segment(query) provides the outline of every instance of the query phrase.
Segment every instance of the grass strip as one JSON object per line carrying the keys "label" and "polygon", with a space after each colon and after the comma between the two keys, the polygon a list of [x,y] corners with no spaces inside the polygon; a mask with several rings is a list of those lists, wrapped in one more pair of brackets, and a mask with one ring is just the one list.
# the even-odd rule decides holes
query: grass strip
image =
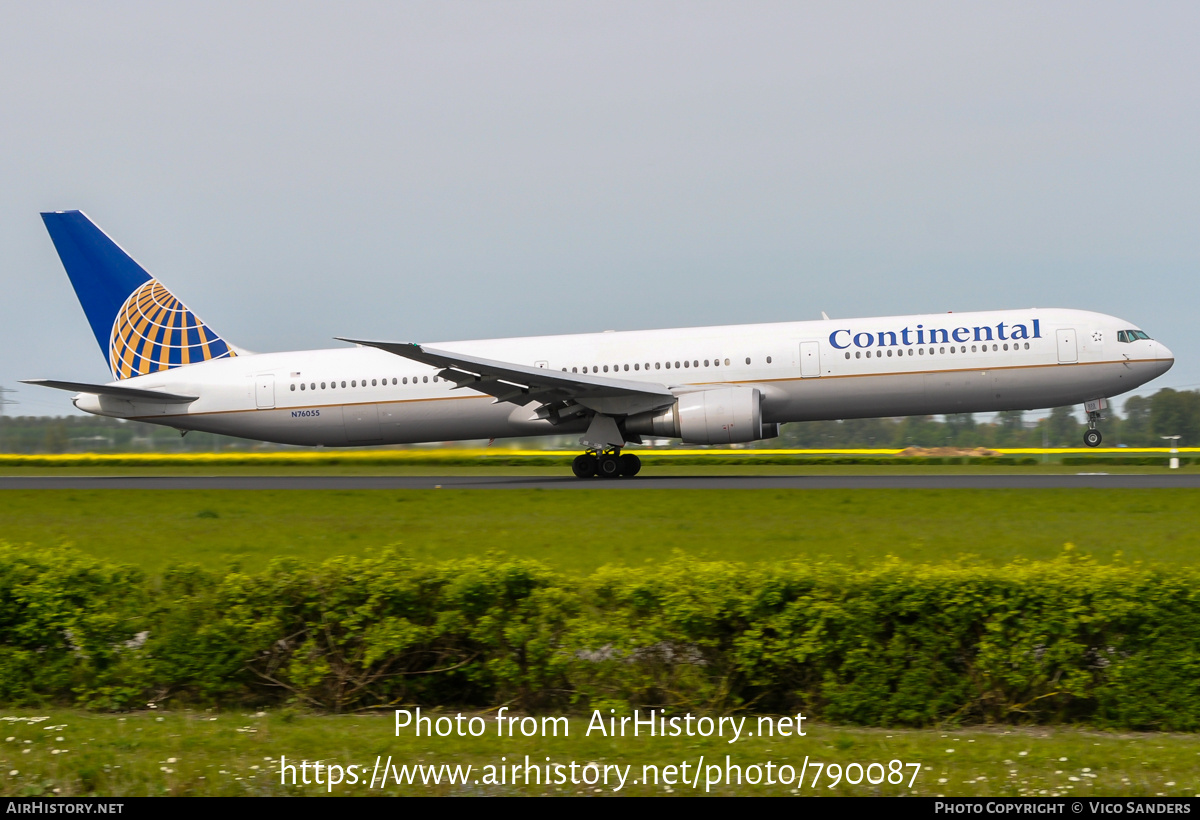
{"label": "grass strip", "polygon": [[[768,761],[801,769],[805,760],[845,766],[897,759],[922,764],[912,788],[904,785],[829,784],[827,776],[812,787],[810,767],[803,786],[745,782],[712,788],[710,795],[884,795],[1053,797],[1140,796],[1188,797],[1200,792],[1200,736],[1156,733],[1101,733],[1069,728],[882,730],[809,723],[806,737],[786,740],[755,736],[730,744],[719,738],[609,738],[585,735],[587,722],[573,718],[568,738],[500,738],[491,732],[481,738],[394,736],[392,715],[314,716],[286,709],[267,712],[159,710],[105,716],[70,709],[0,711],[0,796],[70,797],[80,795],[129,796],[414,795],[687,795],[705,792],[681,785],[630,783],[620,791],[584,783],[493,785],[475,783],[486,765],[531,760],[632,766],[630,779],[640,779],[645,764],[664,766],[705,760],[744,766]],[[281,783],[280,768],[283,761],[316,761],[373,768],[378,755],[400,766],[473,765],[473,775],[466,784],[394,784],[372,790],[364,783],[333,786]],[[475,713],[492,722],[495,712]]]}

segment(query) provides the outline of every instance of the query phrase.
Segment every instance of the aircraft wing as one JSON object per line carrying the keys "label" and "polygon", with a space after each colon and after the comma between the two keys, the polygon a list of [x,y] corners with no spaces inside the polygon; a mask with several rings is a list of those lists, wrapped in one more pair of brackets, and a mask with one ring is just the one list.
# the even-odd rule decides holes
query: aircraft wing
{"label": "aircraft wing", "polygon": [[341,341],[377,348],[405,358],[442,369],[439,376],[456,384],[458,388],[467,388],[495,397],[497,401],[512,402],[521,406],[537,401],[545,407],[561,403],[564,409],[574,405],[607,415],[626,415],[664,408],[671,405],[676,398],[666,385],[598,376],[593,374],[578,374],[464,355],[408,343],[357,340],[338,337]]}
{"label": "aircraft wing", "polygon": [[109,385],[82,383],[43,379],[21,380],[22,383],[44,386],[67,391],[111,396],[132,401],[150,401],[168,403],[187,403],[197,400],[197,396],[187,396],[155,390],[133,388],[116,385]]}

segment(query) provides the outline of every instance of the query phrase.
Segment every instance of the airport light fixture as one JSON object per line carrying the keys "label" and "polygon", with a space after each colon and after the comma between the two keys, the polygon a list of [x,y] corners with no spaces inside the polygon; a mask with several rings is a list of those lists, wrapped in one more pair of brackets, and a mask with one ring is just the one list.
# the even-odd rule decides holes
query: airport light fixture
{"label": "airport light fixture", "polygon": [[1171,442],[1171,450],[1170,448],[1171,457],[1169,460],[1169,469],[1178,469],[1179,465],[1179,460],[1177,456],[1178,451],[1177,446],[1178,441],[1181,437],[1181,435],[1175,435],[1173,436],[1159,436],[1164,440]]}

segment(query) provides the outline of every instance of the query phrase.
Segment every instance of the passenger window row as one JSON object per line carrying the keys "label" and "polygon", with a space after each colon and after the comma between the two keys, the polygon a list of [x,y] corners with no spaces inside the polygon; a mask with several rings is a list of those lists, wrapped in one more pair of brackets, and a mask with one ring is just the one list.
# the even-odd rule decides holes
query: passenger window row
{"label": "passenger window row", "polygon": [[[344,381],[301,382],[297,383],[293,382],[290,386],[291,391],[338,389],[355,388],[371,386],[387,386],[389,382],[388,378],[381,379],[371,379],[369,384],[367,379]],[[421,377],[411,376],[411,382],[414,386],[419,383],[437,383],[439,380],[437,376],[426,376]],[[410,384],[410,377],[391,377],[390,385]]]}
{"label": "passenger window row", "polygon": [[[942,355],[947,354],[947,347],[943,346],[936,347],[907,348],[907,356]],[[885,354],[883,350],[868,351],[855,351],[853,357],[858,359],[865,358],[879,358],[883,358]],[[966,345],[948,347],[949,354],[959,354],[968,352]],[[888,348],[885,355],[890,358],[894,356],[898,358],[905,356],[905,350],[899,349],[893,353],[893,348]],[[970,346],[970,352],[989,352],[988,344],[973,345]],[[1011,346],[1007,343],[1002,344],[993,343],[990,351],[997,352],[1001,350],[1008,351]],[[1022,349],[1020,344],[1014,341],[1011,345],[1012,350],[1030,349],[1030,344],[1024,341]],[[851,352],[847,351],[845,355],[846,360],[851,358]]]}
{"label": "passenger window row", "polygon": [[[604,373],[615,372],[644,371],[667,369],[686,369],[731,366],[731,360],[727,358],[701,359],[668,361],[664,362],[624,364],[584,366],[581,368],[577,366],[569,368],[571,373]],[[749,357],[745,357],[745,364],[750,365],[753,360]],[[765,360],[769,365],[773,360],[771,356],[767,356]],[[561,372],[568,372],[568,368],[563,367]]]}

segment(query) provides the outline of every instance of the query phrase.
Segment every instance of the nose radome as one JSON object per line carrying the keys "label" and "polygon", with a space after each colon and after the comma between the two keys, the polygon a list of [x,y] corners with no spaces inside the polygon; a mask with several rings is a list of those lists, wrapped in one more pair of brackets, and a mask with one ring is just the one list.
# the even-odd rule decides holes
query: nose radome
{"label": "nose radome", "polygon": [[1160,362],[1166,365],[1163,371],[1164,372],[1172,366],[1174,362],[1174,355],[1170,349],[1160,342],[1154,341],[1156,358]]}

